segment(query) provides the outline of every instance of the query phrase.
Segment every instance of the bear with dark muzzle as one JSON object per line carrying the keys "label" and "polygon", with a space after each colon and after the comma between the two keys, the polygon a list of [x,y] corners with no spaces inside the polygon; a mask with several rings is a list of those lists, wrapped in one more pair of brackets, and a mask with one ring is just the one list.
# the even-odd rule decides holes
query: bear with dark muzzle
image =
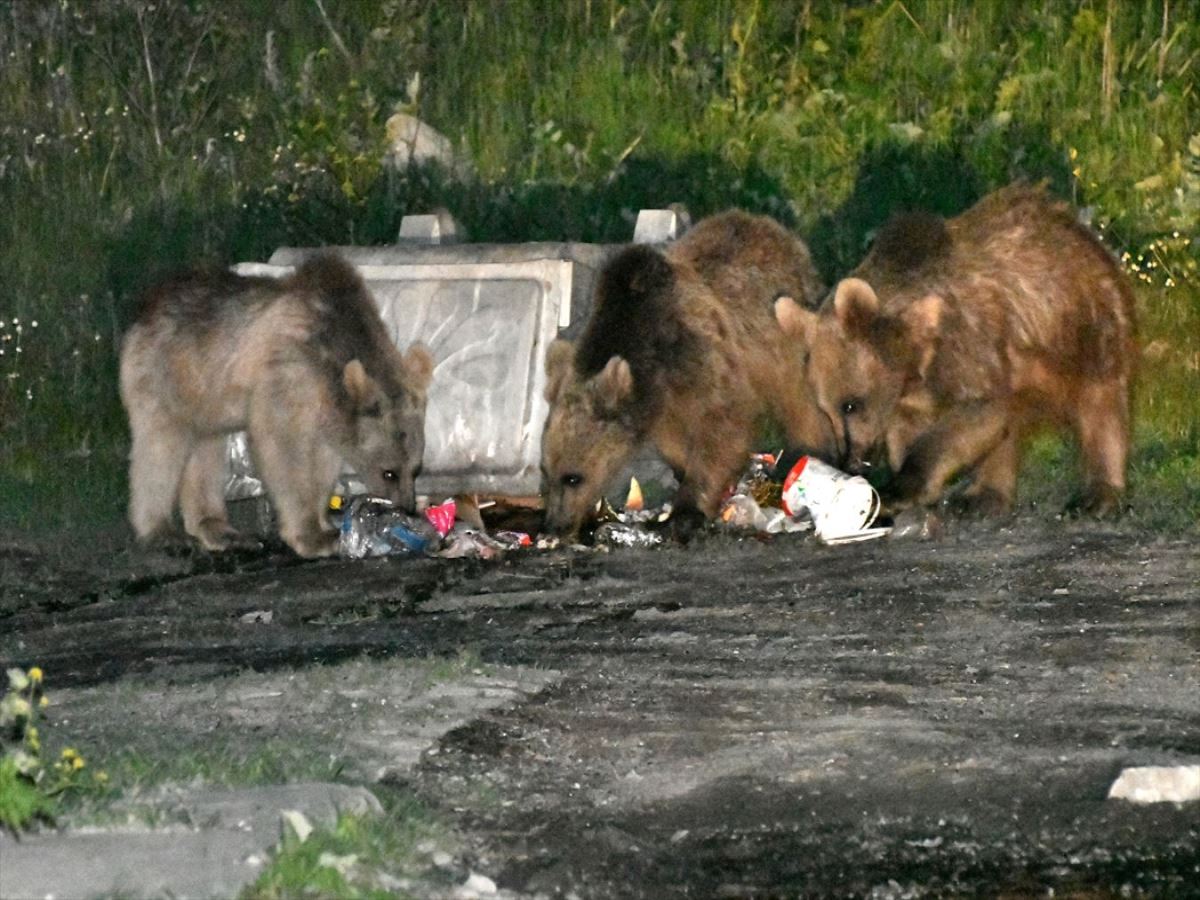
{"label": "bear with dark muzzle", "polygon": [[891,511],[937,502],[952,478],[964,472],[972,476],[962,498],[968,508],[987,513],[1006,513],[1014,503],[1022,438],[1042,422],[1071,427],[1079,442],[1086,481],[1079,507],[1099,515],[1119,509],[1124,488],[1130,436],[1130,387],[1136,360],[1134,295],[1115,259],[1066,205],[1049,197],[1043,188],[1017,184],[993,193],[948,222],[924,213],[899,216],[883,228],[867,257],[815,313],[783,297],[776,305],[777,320],[807,353],[805,376],[834,439],[825,456],[849,471],[859,471],[878,449],[884,452],[895,479],[883,490]]}

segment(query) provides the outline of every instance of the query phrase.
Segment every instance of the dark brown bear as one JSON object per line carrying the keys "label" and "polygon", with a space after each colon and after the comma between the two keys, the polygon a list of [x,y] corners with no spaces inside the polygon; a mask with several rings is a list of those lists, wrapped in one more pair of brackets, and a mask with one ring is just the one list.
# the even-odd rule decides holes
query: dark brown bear
{"label": "dark brown bear", "polygon": [[716,513],[725,491],[744,467],[762,415],[771,413],[796,445],[824,445],[826,424],[803,390],[799,353],[774,322],[773,301],[783,293],[813,303],[823,291],[805,244],[772,219],[732,210],[703,220],[664,253],[647,246],[629,246],[610,261],[600,275],[593,314],[576,345],[559,339],[550,346],[546,359],[548,414],[542,445],[542,488],[548,530],[573,535],[590,515],[608,485],[644,441],[651,441],[680,478],[674,518],[681,531]]}

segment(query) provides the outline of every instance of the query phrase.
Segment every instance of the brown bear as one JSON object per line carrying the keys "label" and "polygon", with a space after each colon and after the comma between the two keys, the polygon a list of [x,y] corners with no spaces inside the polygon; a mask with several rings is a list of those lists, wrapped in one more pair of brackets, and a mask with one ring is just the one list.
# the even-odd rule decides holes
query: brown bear
{"label": "brown bear", "polygon": [[355,269],[337,256],[321,255],[304,262],[292,276],[281,279],[243,277],[226,272],[185,274],[148,291],[139,316],[123,341],[119,384],[132,431],[129,518],[139,538],[150,538],[166,530],[178,502],[186,531],[208,549],[223,550],[234,536],[226,515],[223,478],[227,435],[246,429],[254,462],[277,509],[283,540],[302,557],[329,555],[338,538],[327,516],[328,499],[343,462],[348,462],[372,493],[410,510],[415,504],[414,479],[422,460],[427,389],[434,363],[428,351],[418,343],[403,354],[392,343],[372,298]]}
{"label": "brown bear", "polygon": [[898,216],[882,229],[866,258],[815,314],[782,297],[776,309],[781,326],[807,348],[806,378],[835,438],[826,456],[844,468],[858,472],[876,449],[884,449],[895,479],[885,492],[891,510],[937,502],[951,478],[967,471],[973,476],[961,499],[981,512],[1004,513],[1013,507],[1023,435],[1045,421],[1072,428],[1080,445],[1086,483],[1080,508],[1100,515],[1118,509],[1124,488],[1130,437],[1130,386],[1136,359],[1134,294],[1116,260],[1065,204],[1049,197],[1044,187],[1015,184],[988,195],[967,211],[947,221],[925,213]]}
{"label": "brown bear", "polygon": [[644,442],[650,440],[680,479],[673,520],[681,538],[698,522],[715,514],[726,490],[742,470],[763,414],[773,415],[794,444],[824,446],[826,424],[801,386],[800,355],[774,321],[773,303],[782,293],[815,303],[823,289],[805,244],[772,219],[732,210],[703,220],[665,252],[642,244],[625,248],[606,264],[598,279],[593,312],[576,344],[557,339],[548,349],[546,361],[548,412],[542,443],[542,489],[548,530],[573,536],[592,512],[608,484]]}

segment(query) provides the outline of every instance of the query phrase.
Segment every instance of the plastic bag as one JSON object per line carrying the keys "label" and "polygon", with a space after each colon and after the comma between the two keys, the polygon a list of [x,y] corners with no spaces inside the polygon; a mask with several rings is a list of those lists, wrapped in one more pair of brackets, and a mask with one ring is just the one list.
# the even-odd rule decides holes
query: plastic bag
{"label": "plastic bag", "polygon": [[441,538],[433,524],[423,517],[409,515],[397,510],[389,500],[360,496],[349,501],[343,512],[339,540],[339,554],[345,558],[356,559],[398,554],[421,555],[435,551],[441,546]]}

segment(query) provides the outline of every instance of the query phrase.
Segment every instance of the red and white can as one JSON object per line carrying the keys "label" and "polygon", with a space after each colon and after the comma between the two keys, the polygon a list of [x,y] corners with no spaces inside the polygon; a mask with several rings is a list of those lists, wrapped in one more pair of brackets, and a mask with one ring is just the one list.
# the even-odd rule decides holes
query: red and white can
{"label": "red and white can", "polygon": [[858,534],[869,528],[879,513],[880,501],[878,494],[866,479],[860,476],[852,476],[813,457],[804,456],[797,461],[784,480],[782,490],[783,509],[790,515],[794,516],[807,509],[812,518],[817,535],[824,539],[836,539]]}

